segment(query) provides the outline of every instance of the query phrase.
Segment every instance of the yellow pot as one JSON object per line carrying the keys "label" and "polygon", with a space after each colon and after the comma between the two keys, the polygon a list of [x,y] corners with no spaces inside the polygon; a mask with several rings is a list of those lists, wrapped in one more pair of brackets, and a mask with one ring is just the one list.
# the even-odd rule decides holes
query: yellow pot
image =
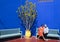
{"label": "yellow pot", "polygon": [[31,31],[30,30],[26,30],[25,34],[25,38],[30,38],[31,34]]}

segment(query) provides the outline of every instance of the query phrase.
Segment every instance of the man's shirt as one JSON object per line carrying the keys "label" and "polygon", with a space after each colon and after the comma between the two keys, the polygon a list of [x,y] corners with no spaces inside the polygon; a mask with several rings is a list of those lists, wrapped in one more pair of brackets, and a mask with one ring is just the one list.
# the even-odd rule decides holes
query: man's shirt
{"label": "man's shirt", "polygon": [[44,28],[44,34],[48,33],[49,31],[48,27]]}

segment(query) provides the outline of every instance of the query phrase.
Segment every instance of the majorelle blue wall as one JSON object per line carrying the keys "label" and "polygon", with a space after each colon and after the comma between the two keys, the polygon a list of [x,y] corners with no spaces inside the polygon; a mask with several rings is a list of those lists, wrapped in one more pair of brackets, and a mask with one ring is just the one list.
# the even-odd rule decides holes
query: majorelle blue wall
{"label": "majorelle blue wall", "polygon": [[[36,3],[37,17],[35,22],[35,26],[34,24],[33,28],[31,28],[32,35],[35,35],[36,31],[35,33],[36,29],[37,28],[42,24],[47,24],[50,29],[59,29],[60,31],[60,5],[59,0],[55,0],[52,2],[40,2],[37,0],[29,0],[29,2],[32,1],[30,2]],[[0,0],[0,29],[5,29],[18,28],[20,27],[23,32],[24,35],[25,30],[24,26],[21,25],[23,25],[21,21],[18,17],[18,16],[16,12],[17,8],[21,5],[24,5],[25,4],[25,0]]]}
{"label": "majorelle blue wall", "polygon": [[37,21],[37,27],[38,27],[42,24],[47,24],[50,29],[59,29],[60,31],[60,11],[59,13],[60,9],[60,7],[59,9],[60,5],[59,0],[54,0],[51,2],[40,2],[37,0],[30,0],[28,1],[32,2],[36,4],[37,15],[37,19],[38,23]]}
{"label": "majorelle blue wall", "polygon": [[59,6],[60,8],[60,4],[59,0],[54,0],[51,2],[40,2],[36,0],[28,0],[31,1],[34,3],[36,3],[37,14],[38,16],[37,15],[38,24],[37,22],[38,27],[42,24],[47,24],[50,29],[60,29],[60,11],[59,13],[60,9]]}
{"label": "majorelle blue wall", "polygon": [[8,29],[17,28],[21,27],[21,29],[24,33],[24,28],[20,25],[22,25],[20,19],[18,18],[18,14],[16,12],[17,10],[20,5],[24,5],[25,4],[25,0],[0,0],[0,29]]}

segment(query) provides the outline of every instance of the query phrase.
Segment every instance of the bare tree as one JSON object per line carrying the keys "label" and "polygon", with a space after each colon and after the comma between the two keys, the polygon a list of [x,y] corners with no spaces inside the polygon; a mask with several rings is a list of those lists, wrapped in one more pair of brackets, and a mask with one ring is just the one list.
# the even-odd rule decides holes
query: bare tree
{"label": "bare tree", "polygon": [[27,28],[29,31],[32,26],[37,14],[36,13],[36,8],[35,4],[34,4],[31,2],[26,1],[26,3],[23,7],[21,4],[20,8],[19,6],[17,12],[20,19],[21,17],[21,21],[22,20],[24,25],[27,31]]}

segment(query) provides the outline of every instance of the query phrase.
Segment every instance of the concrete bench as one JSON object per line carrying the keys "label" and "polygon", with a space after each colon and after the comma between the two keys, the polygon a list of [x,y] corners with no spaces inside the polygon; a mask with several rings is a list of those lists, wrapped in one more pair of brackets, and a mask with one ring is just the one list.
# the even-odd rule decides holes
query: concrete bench
{"label": "concrete bench", "polygon": [[21,33],[20,28],[17,28],[13,29],[4,29],[0,30],[0,39],[12,37],[18,36],[22,36],[22,31]]}
{"label": "concrete bench", "polygon": [[60,37],[59,33],[59,29],[49,29],[49,33],[48,33],[47,37],[54,37],[59,39]]}
{"label": "concrete bench", "polygon": [[49,32],[47,36],[51,37],[49,36],[54,37],[59,37],[58,32],[59,34],[59,30],[57,29],[49,29]]}
{"label": "concrete bench", "polygon": [[[54,37],[59,39],[60,37],[59,33],[59,29],[49,29],[49,33],[48,33],[47,37]],[[38,34],[38,27],[36,30],[36,38]]]}

